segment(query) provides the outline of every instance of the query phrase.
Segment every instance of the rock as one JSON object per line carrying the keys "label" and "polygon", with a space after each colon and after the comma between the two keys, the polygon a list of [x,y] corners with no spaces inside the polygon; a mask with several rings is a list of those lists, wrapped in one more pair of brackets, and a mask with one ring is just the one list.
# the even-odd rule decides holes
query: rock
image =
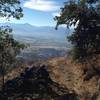
{"label": "rock", "polygon": [[[5,97],[9,98],[4,100],[19,100],[18,98],[22,98],[20,100],[47,100],[46,98],[48,98],[48,100],[53,100],[51,99],[56,100],[76,100],[77,95],[73,92],[74,93],[70,93],[68,89],[64,88],[57,83],[53,81],[50,77],[48,70],[47,70],[45,65],[41,65],[43,66],[39,66],[35,67],[35,66],[31,68],[26,68],[24,72],[19,76],[11,80],[9,80],[5,83],[4,90],[4,94],[6,94]],[[0,99],[1,100],[1,97]]]}

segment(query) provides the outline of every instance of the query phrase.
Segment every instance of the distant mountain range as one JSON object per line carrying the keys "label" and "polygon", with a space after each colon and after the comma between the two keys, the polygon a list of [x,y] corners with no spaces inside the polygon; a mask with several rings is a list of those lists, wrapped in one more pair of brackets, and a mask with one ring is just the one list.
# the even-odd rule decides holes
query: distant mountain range
{"label": "distant mountain range", "polygon": [[33,61],[46,59],[52,57],[65,56],[66,53],[70,47],[70,43],[67,41],[66,36],[73,30],[69,30],[63,27],[59,27],[58,30],[55,30],[55,27],[45,26],[33,26],[29,24],[23,24],[7,23],[3,23],[1,24],[0,25],[1,26],[10,26],[13,30],[13,35],[15,39],[25,44],[29,44],[30,45],[29,47],[24,49],[18,57],[22,59],[24,59],[24,61],[28,61],[31,60]]}
{"label": "distant mountain range", "polygon": [[22,36],[36,37],[47,38],[47,39],[49,38],[62,39],[66,39],[64,38],[68,35],[67,34],[71,32],[71,30],[69,30],[63,27],[59,27],[58,30],[55,30],[55,27],[46,26],[42,26],[38,27],[40,26],[34,26],[26,23],[24,24],[7,23],[0,23],[0,26],[4,25],[3,26],[9,25],[7,26],[10,26],[13,30],[14,37],[15,36],[19,35]]}

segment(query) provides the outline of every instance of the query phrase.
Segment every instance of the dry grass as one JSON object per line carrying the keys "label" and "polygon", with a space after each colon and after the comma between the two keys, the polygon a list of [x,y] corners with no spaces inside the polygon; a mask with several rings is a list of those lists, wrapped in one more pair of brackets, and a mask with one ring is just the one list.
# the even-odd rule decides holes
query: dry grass
{"label": "dry grass", "polygon": [[[98,81],[96,77],[97,77],[96,75],[94,76],[89,80],[88,81],[84,81],[85,74],[84,76],[83,73],[83,69],[85,69],[85,68],[91,71],[94,71],[90,69],[92,69],[91,66],[90,62],[84,65],[73,62],[69,59],[63,58],[65,57],[61,57],[59,58],[55,58],[47,61],[47,65],[49,66],[49,70],[51,74],[50,74],[52,78],[52,79],[56,81],[62,85],[63,85],[71,90],[73,90],[79,95],[80,99],[81,100],[91,100],[90,96],[91,98],[98,90],[99,92],[98,84],[99,86]],[[94,64],[98,65],[98,68],[99,68],[99,63],[100,65],[99,61],[98,64],[97,63],[97,62]],[[99,77],[100,79],[100,76]]]}
{"label": "dry grass", "polygon": [[[79,96],[79,100],[91,100],[91,98],[95,93],[100,92],[99,88],[100,88],[98,81],[99,79],[100,81],[100,76],[96,75],[96,72],[94,75],[90,80],[86,81],[84,81],[84,77],[85,78],[87,74],[88,76],[88,71],[93,72],[94,74],[93,68],[90,66],[96,65],[94,66],[97,70],[98,69],[100,68],[100,64],[99,59],[97,60],[94,59],[87,62],[88,63],[81,64],[73,62],[71,61],[73,60],[63,57],[61,57],[57,58],[53,58],[41,63],[38,64],[43,64],[47,65],[48,69],[48,70],[50,73],[50,75],[52,79],[53,80],[72,91],[74,90]],[[5,80],[7,80],[12,79],[17,76],[21,74],[20,73],[24,71],[24,69],[28,66],[26,65],[22,65],[24,66],[15,69],[7,75],[6,74]],[[86,71],[85,75],[84,72],[84,71]],[[99,98],[98,100],[100,100]]]}

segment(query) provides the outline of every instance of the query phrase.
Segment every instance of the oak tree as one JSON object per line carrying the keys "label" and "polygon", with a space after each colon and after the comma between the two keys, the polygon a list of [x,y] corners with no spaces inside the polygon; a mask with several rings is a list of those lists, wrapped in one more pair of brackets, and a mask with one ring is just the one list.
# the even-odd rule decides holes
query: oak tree
{"label": "oak tree", "polygon": [[[11,34],[12,30],[10,27],[6,26],[1,26],[0,29],[0,70],[2,77],[3,81],[2,79],[3,83],[1,84],[4,85],[4,76],[6,72],[7,69],[12,66],[12,65],[16,59],[16,55],[18,55],[20,51],[20,49],[23,49],[24,47],[24,45],[19,43],[19,42],[15,40]],[[23,17],[23,13],[22,13],[23,11],[21,7],[20,6],[20,1],[18,0],[0,0],[0,18],[6,18],[8,21],[10,18],[21,19],[19,18]]]}
{"label": "oak tree", "polygon": [[69,0],[69,1],[65,3],[63,8],[61,8],[61,11],[60,16],[56,16],[55,19],[57,22],[57,27],[62,24],[68,25],[66,26],[69,27],[73,25],[74,26],[75,26],[73,34],[72,34],[68,37],[69,41],[73,44],[73,58],[76,60],[85,60],[94,56],[100,54],[100,0]]}

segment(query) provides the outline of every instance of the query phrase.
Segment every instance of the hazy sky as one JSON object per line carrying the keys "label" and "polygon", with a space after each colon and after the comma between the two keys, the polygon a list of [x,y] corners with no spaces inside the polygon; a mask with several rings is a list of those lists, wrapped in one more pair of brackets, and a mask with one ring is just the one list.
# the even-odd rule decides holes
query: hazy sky
{"label": "hazy sky", "polygon": [[[23,4],[21,4],[24,12],[22,13],[24,13],[24,17],[20,20],[11,19],[10,22],[15,23],[27,23],[38,26],[55,26],[56,23],[55,22],[53,18],[54,18],[54,16],[59,14],[60,10],[60,9],[63,5],[63,3],[67,0],[24,0],[25,1],[21,3]],[[6,22],[6,20],[2,18],[0,20],[1,24],[2,22]],[[22,0],[20,0],[22,1],[24,1]]]}

